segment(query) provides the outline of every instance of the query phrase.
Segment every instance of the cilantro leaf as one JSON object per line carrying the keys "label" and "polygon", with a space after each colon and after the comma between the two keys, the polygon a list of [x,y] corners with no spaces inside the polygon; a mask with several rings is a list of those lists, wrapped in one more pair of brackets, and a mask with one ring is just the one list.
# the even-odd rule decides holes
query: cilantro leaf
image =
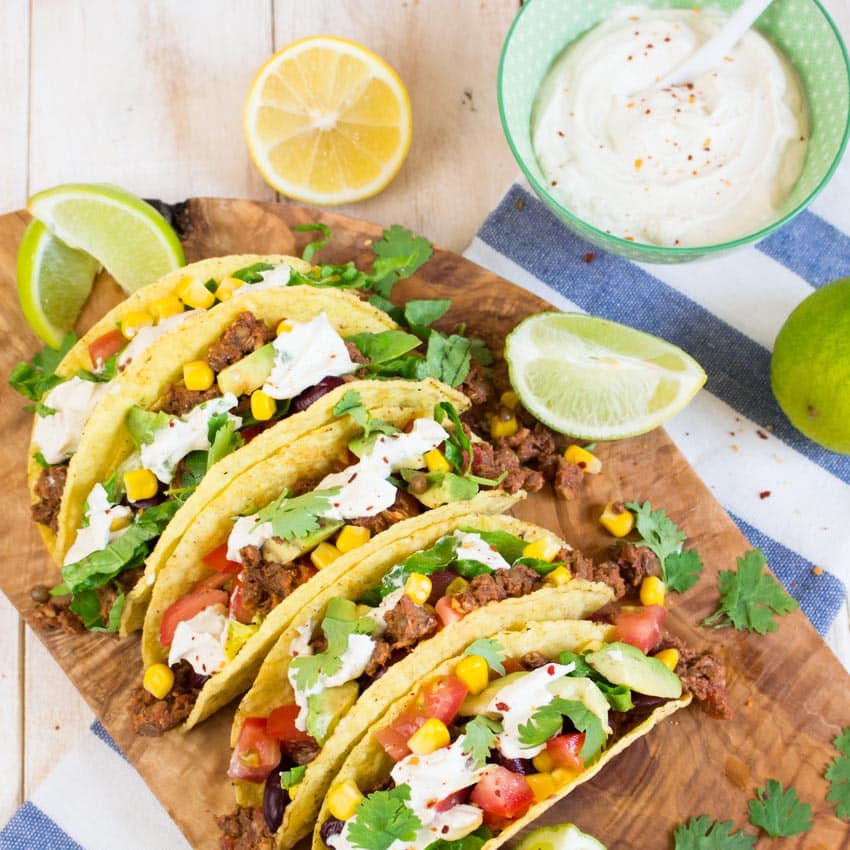
{"label": "cilantro leaf", "polygon": [[49,468],[51,465],[46,460],[43,454],[38,450],[33,456],[33,458],[40,468]]}
{"label": "cilantro leaf", "polygon": [[447,299],[415,299],[407,302],[404,306],[404,318],[408,326],[412,328],[425,329],[434,322],[441,318],[451,308],[451,301]]}
{"label": "cilantro leaf", "polygon": [[643,539],[636,545],[649,547],[658,557],[659,562],[663,565],[668,555],[678,551],[686,538],[685,534],[669,517],[663,509],[652,510],[651,502],[647,501],[642,504],[632,501],[625,506],[635,514],[636,529]]}
{"label": "cilantro leaf", "polygon": [[441,538],[430,548],[413,553],[401,563],[396,565],[385,575],[376,593],[370,591],[363,595],[363,600],[370,604],[379,604],[380,600],[404,585],[410,574],[417,573],[428,575],[443,570],[455,560],[458,543],[454,536],[448,535]]}
{"label": "cilantro leaf", "polygon": [[76,336],[72,333],[68,333],[63,338],[59,348],[55,349],[45,346],[40,352],[36,353],[28,363],[22,362],[17,363],[9,375],[8,382],[15,391],[32,401],[39,402],[47,392],[63,380],[54,373],[64,357],[77,341]]}
{"label": "cilantro leaf", "polygon": [[419,346],[421,342],[418,337],[400,330],[388,330],[383,332],[373,333],[367,332],[356,334],[346,339],[354,344],[363,356],[370,361],[369,366],[373,368],[396,360]]}
{"label": "cilantro leaf", "polygon": [[118,371],[118,359],[121,352],[116,352],[107,359],[103,363],[99,370],[93,371],[81,369],[76,372],[76,377],[92,382],[99,383],[105,383],[110,381],[117,377]]}
{"label": "cilantro leaf", "polygon": [[483,658],[491,669],[500,675],[505,675],[505,668],[502,662],[507,653],[505,648],[496,639],[480,638],[473,642],[464,652],[465,655],[477,655]]}
{"label": "cilantro leaf", "polygon": [[89,627],[92,631],[108,633],[116,633],[119,629],[121,617],[124,608],[125,600],[125,593],[121,589],[113,601],[108,614],[106,626],[102,625],[102,618],[100,623],[96,623]]}
{"label": "cilantro leaf", "polygon": [[382,296],[374,294],[369,297],[368,302],[372,305],[385,312],[395,321],[400,325],[405,321],[403,309]]}
{"label": "cilantro leaf", "polygon": [[675,850],[754,850],[756,837],[742,830],[732,833],[732,821],[712,822],[706,814],[696,818],[691,818],[686,824],[682,824],[674,830]]}
{"label": "cilantro leaf", "polygon": [[262,273],[273,270],[275,266],[271,264],[263,262],[259,262],[233,272],[229,276],[239,279],[248,284],[259,283],[263,281]]}
{"label": "cilantro leaf", "polygon": [[103,621],[100,608],[100,601],[94,589],[89,589],[75,594],[70,603],[69,609],[79,617],[85,629],[90,630],[95,630],[99,628],[103,628]]}
{"label": "cilantro leaf", "polygon": [[[206,466],[207,471],[217,462],[243,445],[243,439],[236,429],[236,422],[225,413],[215,415],[210,419],[209,430],[211,446],[207,453]],[[214,427],[214,420],[219,420]]]}
{"label": "cilantro leaf", "polygon": [[388,434],[396,433],[398,429],[390,423],[373,416],[371,412],[362,402],[360,394],[353,390],[348,390],[332,409],[335,416],[350,415],[357,425],[363,429],[362,440],[366,440],[374,432]]}
{"label": "cilantro leaf", "polygon": [[696,550],[682,550],[684,551],[669,553],[664,562],[665,582],[668,590],[679,593],[684,593],[696,584],[704,568],[700,555]]}
{"label": "cilantro leaf", "polygon": [[469,339],[454,333],[448,337],[437,331],[432,331],[429,336],[425,359],[419,365],[417,377],[421,379],[432,377],[454,387],[459,386],[468,375],[471,361],[472,343]]}
{"label": "cilantro leaf", "polygon": [[470,337],[471,349],[471,355],[480,365],[486,367],[492,365],[494,361],[493,355],[489,347],[482,339],[475,337]]}
{"label": "cilantro leaf", "polygon": [[493,833],[485,826],[481,826],[473,832],[467,835],[462,838],[450,841],[443,839],[439,839],[426,846],[425,850],[478,850],[493,837]]}
{"label": "cilantro leaf", "polygon": [[771,838],[792,836],[810,830],[813,823],[811,816],[811,805],[800,802],[796,791],[792,786],[784,792],[780,782],[769,778],[765,788],[756,789],[757,800],[751,800],[748,805],[751,825],[762,828]]}
{"label": "cilantro leaf", "polygon": [[583,677],[588,678],[592,677],[595,673],[594,669],[588,664],[583,655],[568,651],[564,651],[559,654],[558,661],[561,665],[575,664],[575,669],[569,675],[577,677]]}
{"label": "cilantro leaf", "polygon": [[305,247],[302,253],[302,259],[306,262],[311,262],[313,257],[316,252],[324,247],[329,243],[331,235],[331,229],[325,223],[315,222],[298,225],[293,228],[293,232],[317,232],[323,234],[320,238],[309,243]]}
{"label": "cilantro leaf", "polygon": [[289,498],[287,490],[277,499],[262,509],[257,514],[261,522],[271,521],[273,534],[283,540],[291,540],[306,537],[321,528],[320,518],[325,515],[330,507],[332,498],[339,493],[340,487],[317,491],[310,491],[298,497]]}
{"label": "cilantro leaf", "polygon": [[280,785],[282,789],[286,790],[296,785],[301,782],[307,769],[307,764],[295,766],[288,770],[281,771],[280,776]]}
{"label": "cilantro leaf", "polygon": [[42,401],[38,401],[31,405],[23,406],[24,411],[35,415],[41,418],[43,418],[54,415],[57,411],[47,405]]}
{"label": "cilantro leaf", "polygon": [[466,725],[463,737],[462,751],[464,755],[469,755],[474,760],[476,768],[482,767],[486,762],[491,750],[495,746],[496,736],[504,730],[501,723],[484,715],[478,715]]}
{"label": "cilantro leaf", "polygon": [[836,814],[839,818],[850,819],[850,726],[843,729],[841,734],[834,739],[833,744],[841,754],[835,757],[826,770],[825,777],[830,783],[830,789],[826,798],[828,802],[836,803]]}
{"label": "cilantro leaf", "polygon": [[471,468],[472,462],[472,451],[471,442],[464,429],[458,413],[454,405],[446,401],[438,403],[434,408],[433,417],[440,425],[447,418],[451,421],[453,428],[448,430],[449,436],[444,448],[445,457],[452,465],[456,471],[463,475],[467,474]]}
{"label": "cilantro leaf", "polygon": [[498,530],[494,531],[482,531],[472,527],[462,527],[460,531],[476,534],[489,545],[496,548],[505,560],[512,565],[520,559],[525,548],[528,544],[525,540],[508,532]]}
{"label": "cilantro leaf", "polygon": [[519,726],[519,739],[521,744],[529,747],[541,745],[559,733],[562,726],[562,717],[567,717],[579,732],[585,732],[585,740],[580,755],[585,764],[590,764],[602,750],[606,736],[600,719],[588,709],[581,701],[564,699],[556,697],[553,701],[534,712],[527,724]]}
{"label": "cilantro leaf", "polygon": [[383,297],[388,297],[393,286],[397,281],[410,276],[431,258],[433,250],[426,238],[414,236],[411,231],[399,225],[392,225],[389,229],[385,230],[380,241],[374,243],[373,248],[376,258],[373,267],[371,288]]}
{"label": "cilantro leaf", "polygon": [[789,596],[774,577],[762,571],[767,562],[760,548],[746,553],[743,557],[737,558],[738,571],[727,570],[719,572],[720,609],[701,622],[704,627],[724,628],[731,625],[738,630],[747,630],[762,634],[775,631],[778,627],[772,616],[789,613],[798,607],[798,602]]}
{"label": "cilantro leaf", "polygon": [[374,792],[364,799],[357,807],[354,818],[348,822],[349,839],[352,845],[363,850],[387,850],[397,840],[408,842],[413,841],[422,824],[417,815],[404,805],[410,798],[410,787],[403,784],[388,790]]}

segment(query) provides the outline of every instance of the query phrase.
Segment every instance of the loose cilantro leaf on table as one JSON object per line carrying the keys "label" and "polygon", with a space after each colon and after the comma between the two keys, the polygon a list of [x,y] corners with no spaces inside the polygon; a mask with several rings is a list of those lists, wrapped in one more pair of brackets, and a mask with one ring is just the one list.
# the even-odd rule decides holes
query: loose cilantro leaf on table
{"label": "loose cilantro leaf on table", "polygon": [[588,709],[581,701],[564,699],[556,697],[553,701],[534,712],[527,724],[519,725],[519,741],[527,747],[537,746],[546,742],[561,731],[563,717],[568,717],[578,731],[585,733],[585,739],[580,755],[585,764],[590,764],[602,750],[606,736],[600,719]]}
{"label": "loose cilantro leaf on table", "polygon": [[280,784],[282,789],[286,790],[301,782],[306,772],[307,765],[295,766],[288,770],[281,771],[280,778]]}
{"label": "loose cilantro leaf on table", "polygon": [[767,562],[761,550],[756,549],[737,559],[738,571],[724,570],[719,573],[720,609],[701,622],[704,627],[721,628],[731,626],[738,630],[747,630],[762,634],[775,631],[778,627],[772,616],[786,614],[798,608],[798,603],[788,595],[774,577],[763,571]]}
{"label": "loose cilantro leaf on table", "polygon": [[33,356],[29,363],[23,362],[17,363],[9,375],[8,382],[13,389],[31,401],[39,402],[48,391],[63,380],[54,372],[64,357],[77,341],[76,336],[72,333],[68,333],[63,338],[58,350],[47,346]]}
{"label": "loose cilantro leaf on table", "polygon": [[305,537],[320,529],[320,520],[330,508],[332,497],[338,494],[340,487],[317,491],[311,491],[297,497],[289,498],[286,490],[280,497],[262,509],[257,514],[260,522],[271,521],[274,536],[279,537],[283,540],[291,540]]}
{"label": "loose cilantro leaf on table", "polygon": [[495,746],[496,736],[504,731],[501,723],[484,715],[478,715],[466,725],[463,737],[462,750],[463,754],[471,756],[475,763],[476,768],[484,767],[491,750]]}
{"label": "loose cilantro leaf on table", "polygon": [[501,675],[505,675],[505,668],[502,662],[506,655],[506,650],[496,639],[480,638],[473,642],[464,652],[465,655],[476,655],[482,657],[493,671]]}
{"label": "loose cilantro leaf on table", "polygon": [[836,814],[839,818],[850,819],[850,726],[843,729],[841,734],[834,739],[833,744],[840,754],[835,757],[826,770],[825,777],[830,783],[830,789],[826,798],[828,802],[836,803]]}
{"label": "loose cilantro leaf on table", "polygon": [[773,838],[793,836],[810,830],[813,823],[811,816],[811,805],[800,802],[796,791],[793,787],[784,792],[780,782],[774,779],[769,779],[765,788],[757,789],[757,800],[752,800],[748,803],[750,824],[762,829]]}
{"label": "loose cilantro leaf on table", "polygon": [[756,837],[742,830],[732,833],[732,820],[721,822],[713,822],[706,814],[696,818],[692,818],[685,824],[680,825],[674,832],[675,845],[673,850],[754,850]]}
{"label": "loose cilantro leaf on table", "polygon": [[353,846],[366,850],[387,850],[395,841],[412,842],[423,824],[414,812],[404,805],[410,798],[410,789],[408,785],[403,784],[391,789],[372,793],[357,806],[355,818],[349,822],[349,839]]}
{"label": "loose cilantro leaf on table", "polygon": [[642,539],[635,545],[649,548],[657,557],[661,566],[663,579],[668,589],[674,592],[682,593],[691,588],[697,581],[703,569],[701,558],[696,550],[681,550],[687,535],[669,517],[663,509],[653,510],[649,501],[642,503],[631,501],[625,506],[634,513],[636,528]]}

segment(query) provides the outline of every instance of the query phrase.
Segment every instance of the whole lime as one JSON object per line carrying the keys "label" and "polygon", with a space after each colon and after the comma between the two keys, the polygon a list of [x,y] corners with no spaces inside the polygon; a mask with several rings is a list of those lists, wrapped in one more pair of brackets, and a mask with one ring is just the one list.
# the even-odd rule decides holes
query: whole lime
{"label": "whole lime", "polygon": [[790,315],[777,336],[771,363],[771,382],[774,395],[792,424],[805,435],[826,448],[842,454],[850,454],[850,277],[823,286],[805,299]]}

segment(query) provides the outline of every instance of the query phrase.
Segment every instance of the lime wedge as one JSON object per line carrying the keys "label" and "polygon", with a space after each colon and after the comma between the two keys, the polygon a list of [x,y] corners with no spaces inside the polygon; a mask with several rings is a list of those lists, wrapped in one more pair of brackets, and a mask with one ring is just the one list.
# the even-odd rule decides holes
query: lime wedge
{"label": "lime wedge", "polygon": [[104,266],[126,292],[130,293],[184,265],[184,255],[179,239],[163,217],[151,206],[120,187],[104,184],[65,184],[38,193],[30,198],[28,208],[32,215],[44,223],[50,231],[69,246],[87,252]]}
{"label": "lime wedge", "polygon": [[583,314],[554,312],[535,315],[520,323],[506,339],[505,356],[509,366],[511,382],[524,407],[537,418],[558,432],[591,441],[617,439],[637,435],[654,429],[686,406],[707,379],[705,373],[696,361],[679,348],[661,339],[614,322]]}
{"label": "lime wedge", "polygon": [[527,834],[517,846],[515,850],[606,850],[605,846],[596,839],[580,830],[574,824],[562,824],[551,827],[544,827],[536,829]]}
{"label": "lime wedge", "polygon": [[64,334],[71,330],[90,292],[100,264],[88,254],[71,248],[50,233],[42,222],[34,219],[28,226],[19,246],[17,258],[17,286],[22,310],[26,319],[39,338],[54,348],[59,348]]}

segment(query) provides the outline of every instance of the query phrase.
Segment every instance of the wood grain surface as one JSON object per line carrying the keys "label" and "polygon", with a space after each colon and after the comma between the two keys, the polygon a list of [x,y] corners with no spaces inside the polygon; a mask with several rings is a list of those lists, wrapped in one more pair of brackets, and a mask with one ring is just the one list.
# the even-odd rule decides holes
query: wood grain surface
{"label": "wood grain surface", "polygon": [[[813,804],[815,824],[810,834],[782,841],[783,850],[837,850],[850,847],[848,829],[824,801],[827,786],[822,774],[833,754],[830,742],[850,717],[850,679],[800,611],[783,618],[777,634],[758,636],[700,629],[696,624],[717,606],[715,575],[750,547],[661,429],[639,438],[598,447],[605,471],[589,480],[582,497],[572,502],[557,501],[550,494],[536,494],[516,513],[552,528],[589,553],[607,543],[595,518],[608,499],[650,499],[680,523],[706,562],[706,574],[694,590],[673,599],[668,621],[673,631],[695,645],[712,647],[728,664],[733,720],[713,722],[695,708],[681,713],[620,757],[598,777],[557,806],[545,822],[575,821],[618,850],[669,850],[671,829],[686,818],[703,813],[745,825],[747,799],[772,776],[796,787],[804,800]],[[214,848],[217,836],[212,817],[231,808],[232,798],[225,776],[230,709],[188,735],[148,739],[133,737],[125,711],[127,696],[142,674],[137,637],[121,642],[109,636],[52,634],[39,636],[195,847]],[[230,252],[300,252],[306,237],[290,230],[297,223],[325,221],[335,234],[320,260],[367,259],[381,228],[340,215],[292,205],[194,198],[176,209],[175,223],[183,237],[188,261]],[[19,399],[4,385],[0,425],[5,436],[0,457],[7,492],[0,524],[0,586],[27,620],[31,615],[30,586],[57,579],[30,518],[23,467],[31,419],[20,411]],[[393,298],[451,297],[454,305],[445,322],[463,322],[496,346],[518,319],[547,307],[546,303],[451,252],[440,250],[413,278],[398,285]],[[14,290],[14,256],[27,215],[0,216],[0,323],[7,343],[0,352],[0,369],[5,374],[16,359],[28,357],[39,347],[19,316]],[[102,280],[82,323],[117,300],[115,285]],[[764,837],[757,846],[767,848],[772,843]]]}

